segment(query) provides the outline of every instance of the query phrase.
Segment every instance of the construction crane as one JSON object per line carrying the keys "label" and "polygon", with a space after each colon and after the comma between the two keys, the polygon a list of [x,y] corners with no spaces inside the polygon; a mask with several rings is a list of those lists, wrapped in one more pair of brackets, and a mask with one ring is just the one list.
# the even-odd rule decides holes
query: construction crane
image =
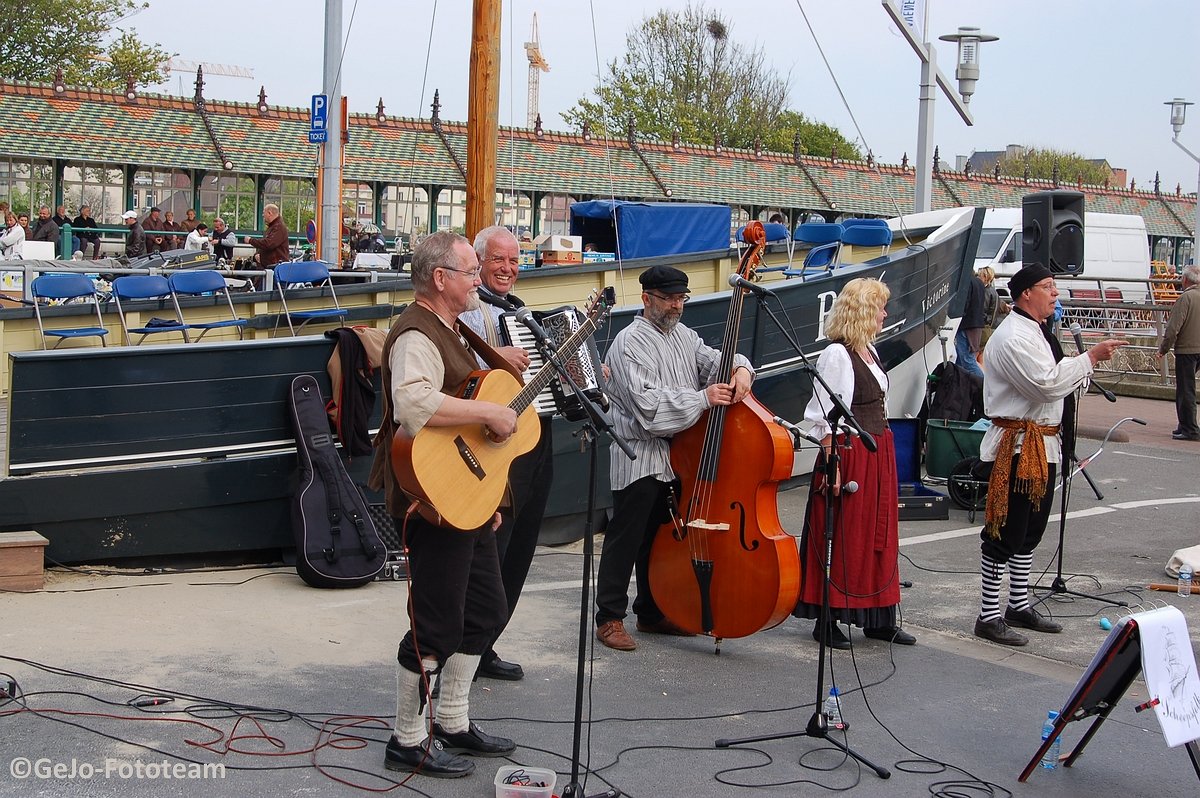
{"label": "construction crane", "polygon": [[548,72],[550,68],[540,50],[537,21],[537,16],[535,12],[532,20],[531,41],[524,43],[524,45],[529,63],[528,84],[527,115],[527,127],[533,128],[539,115],[539,100],[540,72]]}
{"label": "construction crane", "polygon": [[165,62],[166,69],[173,72],[184,72],[195,74],[198,68],[202,66],[206,75],[211,75],[250,79],[254,79],[254,69],[240,66],[220,64],[203,61],[195,61],[172,57]]}

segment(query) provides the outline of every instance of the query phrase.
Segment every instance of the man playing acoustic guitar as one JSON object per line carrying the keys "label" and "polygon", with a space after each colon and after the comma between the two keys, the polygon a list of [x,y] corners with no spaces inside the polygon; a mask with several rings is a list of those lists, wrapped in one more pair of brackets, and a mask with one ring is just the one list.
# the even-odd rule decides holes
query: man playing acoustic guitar
{"label": "man playing acoustic guitar", "polygon": [[[383,357],[384,417],[372,470],[372,486],[385,488],[388,509],[404,532],[411,574],[409,612],[411,626],[398,649],[397,709],[394,732],[385,749],[386,768],[448,778],[470,775],[476,766],[455,753],[498,757],[515,750],[513,740],[486,734],[468,719],[469,691],[482,655],[508,619],[494,531],[501,517],[496,513],[491,523],[470,531],[441,527],[411,510],[414,505],[399,488],[388,457],[397,425],[413,437],[423,428],[483,425],[496,440],[506,440],[517,431],[518,416],[513,409],[493,402],[460,398],[454,392],[478,367],[472,349],[491,362],[494,354],[479,337],[458,323],[458,316],[476,303],[481,271],[474,251],[466,239],[451,232],[436,232],[415,248],[411,269],[415,300],[397,318],[385,342]],[[432,674],[441,672],[441,689],[431,735],[426,728],[424,711]]]}

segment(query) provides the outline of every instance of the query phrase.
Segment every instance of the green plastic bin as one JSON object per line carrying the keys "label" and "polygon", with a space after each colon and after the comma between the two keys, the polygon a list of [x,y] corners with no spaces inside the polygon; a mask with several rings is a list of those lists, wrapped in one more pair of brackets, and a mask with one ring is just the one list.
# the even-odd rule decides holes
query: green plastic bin
{"label": "green plastic bin", "polygon": [[935,477],[948,477],[956,463],[965,458],[978,456],[985,430],[970,429],[975,422],[970,422],[940,419],[929,419],[927,423],[925,463],[927,475]]}

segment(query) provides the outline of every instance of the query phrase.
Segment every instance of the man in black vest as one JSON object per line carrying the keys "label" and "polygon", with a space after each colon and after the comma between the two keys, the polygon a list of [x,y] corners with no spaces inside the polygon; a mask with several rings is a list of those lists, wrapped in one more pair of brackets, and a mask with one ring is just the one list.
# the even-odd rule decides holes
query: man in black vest
{"label": "man in black vest", "polygon": [[[458,398],[456,388],[478,367],[472,349],[492,357],[485,342],[458,323],[458,316],[475,302],[480,279],[476,256],[466,239],[447,231],[428,236],[415,250],[411,271],[415,299],[395,321],[383,348],[384,421],[377,439],[370,486],[385,489],[387,506],[403,533],[408,550],[411,581],[409,605],[410,628],[398,649],[397,706],[394,732],[385,749],[385,768],[447,778],[469,775],[475,764],[455,754],[502,756],[516,749],[511,739],[488,735],[469,719],[469,691],[482,656],[507,618],[494,532],[501,520],[497,512],[491,524],[472,531],[441,528],[417,514],[397,484],[390,463],[391,441],[398,426],[414,437],[423,427],[483,424],[502,441],[517,430],[517,415],[510,407],[486,401]],[[425,727],[423,708],[429,693],[430,675],[441,672],[441,689],[431,736]]]}

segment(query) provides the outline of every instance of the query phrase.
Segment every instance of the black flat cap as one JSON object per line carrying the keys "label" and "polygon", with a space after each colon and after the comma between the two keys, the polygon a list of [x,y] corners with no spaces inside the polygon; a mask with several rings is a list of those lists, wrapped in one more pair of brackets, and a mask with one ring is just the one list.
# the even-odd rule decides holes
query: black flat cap
{"label": "black flat cap", "polygon": [[639,276],[639,280],[644,290],[657,290],[667,294],[689,293],[688,276],[681,270],[669,266],[657,265],[649,268]]}

